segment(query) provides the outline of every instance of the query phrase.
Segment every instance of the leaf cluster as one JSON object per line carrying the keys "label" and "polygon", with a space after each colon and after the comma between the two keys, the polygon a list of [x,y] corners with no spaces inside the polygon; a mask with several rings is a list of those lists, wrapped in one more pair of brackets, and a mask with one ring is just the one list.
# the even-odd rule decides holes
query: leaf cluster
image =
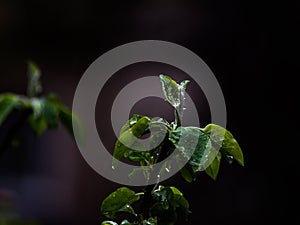
{"label": "leaf cluster", "polygon": [[[175,117],[175,121],[170,123],[162,118],[153,118],[143,115],[135,115],[130,119],[126,123],[122,128],[114,149],[112,166],[114,169],[123,157],[134,163],[139,163],[141,167],[132,171],[129,175],[129,179],[137,173],[143,173],[147,181],[153,175],[158,177],[157,182],[151,192],[152,201],[149,202],[149,218],[144,218],[142,214],[135,212],[132,207],[133,203],[140,200],[140,196],[147,195],[146,191],[137,194],[125,187],[120,188],[108,196],[103,202],[101,208],[101,212],[109,219],[116,219],[122,211],[136,216],[132,223],[125,220],[120,224],[132,224],[141,225],[145,224],[172,225],[176,223],[178,208],[188,217],[189,211],[189,203],[178,189],[174,187],[164,187],[159,184],[160,173],[169,170],[170,165],[167,159],[159,172],[152,170],[151,166],[165,159],[173,153],[175,149],[179,151],[176,157],[177,165],[184,180],[191,182],[195,180],[198,172],[203,171],[214,180],[216,180],[219,170],[222,157],[230,164],[234,161],[244,167],[244,159],[242,151],[238,143],[231,133],[223,127],[215,124],[209,124],[203,128],[189,126],[187,127],[181,126],[181,121],[185,107],[185,90],[189,81],[185,80],[178,84],[176,81],[165,75],[160,75],[163,90],[165,97],[168,102],[174,109]],[[149,140],[146,144],[139,140],[145,135],[150,135]],[[118,223],[109,220],[102,223],[102,225],[110,224],[114,225]],[[156,146],[156,140],[163,140]]]}
{"label": "leaf cluster", "polygon": [[[72,120],[74,120],[77,125],[77,128],[80,128],[80,123],[78,119],[74,113],[65,106],[62,103],[55,94],[42,95],[42,87],[40,79],[41,77],[41,72],[37,65],[33,62],[28,62],[28,80],[27,95],[20,95],[13,93],[4,93],[0,94],[0,127],[11,114],[17,110],[22,116],[23,121],[20,123],[28,123],[36,135],[40,135],[47,129],[53,129],[58,127],[60,122],[66,129],[73,137],[73,131]],[[7,136],[8,139],[13,139],[13,134],[9,134],[9,132],[13,132],[16,128],[11,131],[9,129]],[[5,140],[3,143],[13,141],[11,140]],[[5,148],[9,146],[7,146],[0,146]],[[24,125],[22,124],[16,124],[19,125]]]}

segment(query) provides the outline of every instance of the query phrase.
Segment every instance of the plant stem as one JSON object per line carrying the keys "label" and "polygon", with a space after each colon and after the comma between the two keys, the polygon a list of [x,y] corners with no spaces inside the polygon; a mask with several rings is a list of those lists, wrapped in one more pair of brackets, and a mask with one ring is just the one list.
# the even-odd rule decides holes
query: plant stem
{"label": "plant stem", "polygon": [[175,108],[174,112],[175,116],[175,121],[176,125],[175,130],[176,128],[181,126],[181,120],[178,112]]}
{"label": "plant stem", "polygon": [[[143,218],[148,218],[149,216],[149,210],[152,203],[152,195],[154,190],[155,190],[159,183],[160,179],[157,179],[159,177],[157,177],[159,174],[161,169],[153,171],[150,174],[151,177],[150,180],[156,179],[158,180],[156,181],[158,182],[152,185],[149,185],[145,187],[144,195],[142,200],[141,207],[140,206],[141,211],[140,213],[145,217]],[[166,138],[163,143],[164,143],[160,152],[159,153],[157,160],[155,163],[159,162],[163,160],[168,156],[169,152],[169,150],[173,148],[174,147],[172,143],[169,141],[167,136]]]}

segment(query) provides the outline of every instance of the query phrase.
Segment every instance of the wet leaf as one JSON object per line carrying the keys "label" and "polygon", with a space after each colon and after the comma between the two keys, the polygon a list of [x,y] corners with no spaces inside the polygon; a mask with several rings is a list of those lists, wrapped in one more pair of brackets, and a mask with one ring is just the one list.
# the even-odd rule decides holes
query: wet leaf
{"label": "wet leaf", "polygon": [[202,130],[204,131],[210,135],[210,139],[215,143],[218,145],[222,145],[220,150],[222,154],[223,155],[227,158],[231,156],[232,157],[241,165],[244,166],[244,159],[242,151],[238,143],[231,133],[229,131],[222,127],[218,125],[214,124],[209,124]]}
{"label": "wet leaf", "polygon": [[208,156],[211,150],[211,143],[209,138],[200,128],[194,127],[180,127],[173,131],[170,132],[169,138],[184,157],[188,159],[188,163],[195,172],[202,170],[205,166],[205,164],[208,160]]}
{"label": "wet leaf", "polygon": [[115,218],[116,217],[118,213],[123,212],[132,213],[130,214],[136,215],[134,211],[131,206],[132,203],[136,201],[140,198],[135,192],[126,187],[122,187],[117,189],[117,190],[113,192],[107,197],[103,200],[101,207],[101,213],[107,217],[111,219]]}
{"label": "wet leaf", "polygon": [[179,85],[175,80],[174,80],[168,76],[164,75],[160,75],[160,78],[162,85],[163,92],[166,98],[166,99],[175,109],[180,120],[182,116],[184,108],[185,92],[186,86],[189,81],[187,80],[182,81]]}
{"label": "wet leaf", "polygon": [[170,225],[175,224],[175,223],[177,219],[177,213],[176,209],[178,208],[182,209],[186,216],[189,214],[189,204],[188,202],[183,195],[177,188],[173,187],[168,187],[158,186],[160,187],[156,190],[155,190],[153,194],[156,200],[156,203],[151,207],[150,212],[151,216],[153,217],[157,217],[158,221],[158,224],[165,224]]}
{"label": "wet leaf", "polygon": [[[112,167],[114,168],[116,167],[118,162],[124,155],[127,151],[131,150],[130,148],[133,144],[137,144],[139,143],[135,143],[137,138],[141,137],[148,129],[150,121],[151,121],[149,117],[145,116],[144,116],[135,122],[133,126],[126,129],[124,128],[122,133],[117,141],[116,141],[114,149]],[[130,154],[126,156],[129,157]]]}

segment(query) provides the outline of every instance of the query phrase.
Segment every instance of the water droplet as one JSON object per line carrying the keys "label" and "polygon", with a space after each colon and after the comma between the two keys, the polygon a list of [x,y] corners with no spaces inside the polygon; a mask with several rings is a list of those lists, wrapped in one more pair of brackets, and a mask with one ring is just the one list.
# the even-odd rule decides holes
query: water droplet
{"label": "water droplet", "polygon": [[173,106],[176,108],[180,105],[178,104],[180,103],[176,102],[172,104],[174,105]]}

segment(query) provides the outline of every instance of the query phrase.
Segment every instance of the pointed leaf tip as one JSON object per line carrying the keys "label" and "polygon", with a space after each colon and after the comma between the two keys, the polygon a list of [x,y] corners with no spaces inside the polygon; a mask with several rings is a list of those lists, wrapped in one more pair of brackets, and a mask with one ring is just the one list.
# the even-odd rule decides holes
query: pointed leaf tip
{"label": "pointed leaf tip", "polygon": [[209,124],[202,130],[205,132],[209,134],[210,136],[211,141],[220,146],[221,145],[220,151],[225,158],[230,160],[229,156],[233,157],[239,165],[244,166],[244,158],[243,153],[238,143],[231,133],[229,131],[222,127],[218,125],[214,124]]}
{"label": "pointed leaf tip", "polygon": [[27,93],[29,97],[33,97],[41,93],[42,91],[42,86],[40,81],[41,73],[40,69],[39,68],[36,63],[30,60],[28,62],[28,80]]}

